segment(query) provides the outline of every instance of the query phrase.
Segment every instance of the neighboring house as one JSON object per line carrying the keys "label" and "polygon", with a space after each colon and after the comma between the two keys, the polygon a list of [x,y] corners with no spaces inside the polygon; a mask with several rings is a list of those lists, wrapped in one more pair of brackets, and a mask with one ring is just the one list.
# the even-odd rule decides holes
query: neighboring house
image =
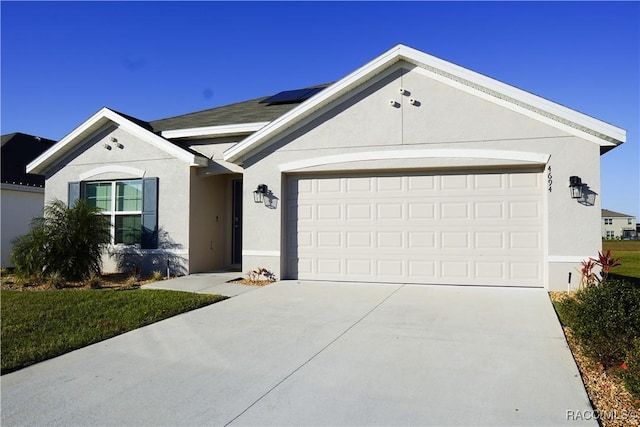
{"label": "neighboring house", "polygon": [[[194,273],[227,268],[266,268],[282,279],[517,286],[566,289],[568,277],[574,286],[580,281],[575,271],[581,261],[600,251],[600,155],[626,141],[626,131],[516,88],[400,44],[333,84],[293,91],[147,123],[104,107],[28,166],[29,171],[47,176],[46,199],[74,200],[80,196],[105,209],[112,219],[113,258],[107,258],[107,268],[163,269],[168,261],[174,272]],[[571,177],[581,177],[583,196],[573,200],[568,187]]]}
{"label": "neighboring house", "polygon": [[45,177],[39,175],[27,174],[25,170],[26,165],[53,145],[55,141],[21,133],[11,133],[1,137],[1,242],[1,264],[2,268],[14,266],[10,260],[10,254],[13,247],[12,241],[19,236],[29,231],[32,217],[42,216],[44,202],[44,191]]}
{"label": "neighboring house", "polygon": [[637,237],[636,224],[636,217],[612,211],[606,209],[602,209],[601,212],[602,219],[601,220],[602,227],[601,228],[601,234],[603,239],[632,239]]}

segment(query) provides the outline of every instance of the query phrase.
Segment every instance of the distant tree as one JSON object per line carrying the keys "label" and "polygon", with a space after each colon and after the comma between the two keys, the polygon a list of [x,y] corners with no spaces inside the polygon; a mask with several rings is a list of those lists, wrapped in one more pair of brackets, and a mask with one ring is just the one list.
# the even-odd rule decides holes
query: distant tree
{"label": "distant tree", "polygon": [[109,220],[106,216],[100,214],[100,209],[89,205],[83,199],[79,199],[70,209],[63,201],[55,200],[46,205],[44,209],[44,216],[33,218],[31,231],[14,240],[14,247],[11,256],[18,274],[22,276],[36,276],[47,277],[54,273],[59,275],[66,280],[81,280],[92,274],[101,274],[103,251],[110,241]]}

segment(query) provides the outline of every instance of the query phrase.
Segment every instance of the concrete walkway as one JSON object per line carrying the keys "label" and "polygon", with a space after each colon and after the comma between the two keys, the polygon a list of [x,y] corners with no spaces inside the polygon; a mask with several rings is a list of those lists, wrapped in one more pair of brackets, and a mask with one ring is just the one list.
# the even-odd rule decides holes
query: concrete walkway
{"label": "concrete walkway", "polygon": [[245,276],[240,272],[219,272],[217,273],[209,273],[193,274],[162,281],[155,282],[144,285],[143,288],[148,289],[155,289],[174,290],[191,292],[209,294],[217,294],[227,296],[236,296],[256,289],[260,287],[231,283],[228,282],[237,279],[241,279]]}
{"label": "concrete walkway", "polygon": [[587,396],[546,292],[541,289],[322,283],[303,283],[284,281],[247,292],[221,302],[119,336],[2,377],[2,425],[128,425],[147,426],[170,425],[558,425],[597,425]]}

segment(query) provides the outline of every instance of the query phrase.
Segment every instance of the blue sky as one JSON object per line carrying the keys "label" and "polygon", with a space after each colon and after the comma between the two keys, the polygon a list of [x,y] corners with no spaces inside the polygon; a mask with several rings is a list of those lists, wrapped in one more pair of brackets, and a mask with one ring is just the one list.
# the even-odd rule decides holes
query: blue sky
{"label": "blue sky", "polygon": [[638,148],[640,113],[640,3],[636,2],[471,2],[257,2],[1,2],[1,134],[19,131],[60,140],[104,105],[144,120],[164,118],[301,87],[338,80],[399,42],[481,73],[628,130],[626,143],[602,156],[602,207],[640,217],[640,152]]}

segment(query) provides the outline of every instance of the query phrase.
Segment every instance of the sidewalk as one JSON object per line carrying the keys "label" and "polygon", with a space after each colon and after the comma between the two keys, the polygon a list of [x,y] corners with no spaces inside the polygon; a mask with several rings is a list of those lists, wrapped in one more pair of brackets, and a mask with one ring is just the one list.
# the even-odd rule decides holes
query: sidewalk
{"label": "sidewalk", "polygon": [[155,282],[143,285],[142,289],[156,289],[182,291],[206,294],[217,294],[230,297],[242,294],[259,288],[255,286],[230,283],[230,281],[243,278],[242,272],[218,272],[216,273],[205,273],[193,274],[162,281]]}

